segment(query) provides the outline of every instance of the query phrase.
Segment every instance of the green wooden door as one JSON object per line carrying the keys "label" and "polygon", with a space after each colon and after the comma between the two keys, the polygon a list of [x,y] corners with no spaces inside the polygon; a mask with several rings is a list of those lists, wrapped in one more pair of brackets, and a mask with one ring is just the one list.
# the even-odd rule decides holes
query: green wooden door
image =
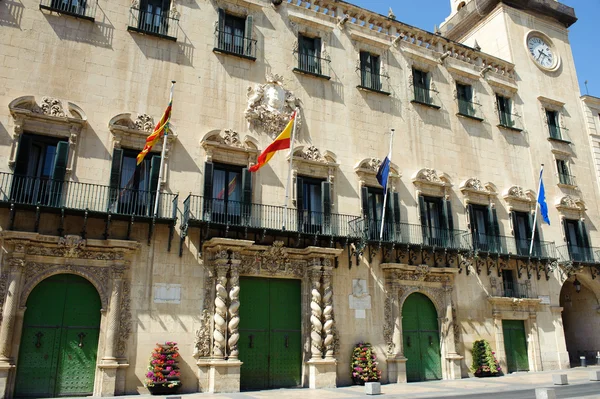
{"label": "green wooden door", "polygon": [[403,306],[402,313],[402,326],[404,349],[404,356],[408,359],[406,367],[407,379],[410,382],[442,379],[441,366],[440,337],[437,317],[437,313],[433,304],[425,295],[418,293],[414,293],[407,298]]}
{"label": "green wooden door", "polygon": [[506,353],[507,369],[509,373],[519,371],[529,371],[529,367],[527,349],[527,343],[524,324],[524,320],[502,320],[503,329],[505,352]]}
{"label": "green wooden door", "polygon": [[50,277],[36,286],[28,298],[18,359],[15,396],[20,397],[78,396],[92,394],[93,388],[99,333],[101,301],[95,287],[82,277],[64,274]]}
{"label": "green wooden door", "polygon": [[274,279],[240,278],[240,326],[239,357],[242,362],[240,386],[242,390],[251,390],[277,388],[297,387],[301,385],[302,348],[301,343],[301,285],[299,280],[282,280]]}

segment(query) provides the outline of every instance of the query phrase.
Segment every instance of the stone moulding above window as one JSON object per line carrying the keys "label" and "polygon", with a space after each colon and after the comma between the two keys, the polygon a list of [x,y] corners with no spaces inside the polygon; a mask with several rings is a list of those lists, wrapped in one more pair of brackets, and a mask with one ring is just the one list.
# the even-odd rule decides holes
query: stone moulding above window
{"label": "stone moulding above window", "polygon": [[444,173],[438,173],[435,169],[427,168],[423,168],[413,175],[412,181],[418,191],[417,195],[422,194],[426,196],[441,197],[447,198],[450,194],[450,190],[452,186],[451,181],[448,175]]}
{"label": "stone moulding above window", "polygon": [[350,36],[352,40],[354,40],[387,50],[391,44],[390,39],[384,35],[381,37],[375,35],[373,31],[368,34],[362,32],[359,27],[352,26],[350,29]]}
{"label": "stone moulding above window", "polygon": [[289,20],[297,24],[307,26],[321,31],[332,32],[336,25],[335,22],[335,18],[322,14],[316,14],[310,11],[310,15],[306,15],[308,11],[301,9],[296,9],[298,10],[288,12],[288,16]]}
{"label": "stone moulding above window", "polygon": [[458,81],[462,81],[468,84],[473,85],[481,78],[480,71],[470,64],[452,57],[448,57],[443,60],[443,64],[454,79]]}
{"label": "stone moulding above window", "polygon": [[235,1],[227,0],[219,0],[215,2],[222,8],[227,9],[227,6],[239,6],[244,7],[250,9],[258,9],[256,10],[262,9],[264,4],[258,0],[233,0]]}
{"label": "stone moulding above window", "polygon": [[81,131],[87,124],[87,117],[81,108],[73,103],[50,97],[42,97],[41,102],[38,104],[34,96],[24,96],[15,99],[9,103],[9,110],[14,122],[14,129],[12,137],[11,149],[8,164],[11,169],[15,166],[19,143],[21,135],[26,132],[59,138],[67,138],[69,142],[69,154],[66,171],[68,176],[72,171],[76,155],[77,145]]}
{"label": "stone moulding above window", "polygon": [[[337,157],[332,151],[326,151],[323,155],[316,146],[295,146],[293,153],[292,175],[294,183],[292,184],[294,204],[296,203],[296,179],[298,175],[301,175],[325,180],[331,184],[331,192],[332,206],[334,205],[336,196],[334,195],[334,181],[339,165],[337,162]],[[289,154],[287,159],[289,163]]]}
{"label": "stone moulding above window", "polygon": [[200,142],[200,145],[206,150],[206,162],[220,162],[230,164],[240,165],[248,167],[255,163],[259,152],[257,139],[247,136],[242,140],[237,132],[231,129],[225,129],[223,130],[215,130],[208,132]]}
{"label": "stone moulding above window", "polygon": [[579,198],[568,195],[557,200],[555,205],[560,214],[562,218],[571,219],[579,219],[583,218],[586,210],[587,209],[585,205],[584,201]]}
{"label": "stone moulding above window", "polygon": [[498,194],[496,186],[489,182],[484,184],[477,178],[469,178],[460,185],[460,190],[464,197],[465,205],[471,204],[490,205],[495,205],[495,200]]}
{"label": "stone moulding above window", "polygon": [[400,47],[403,55],[405,55],[405,60],[409,68],[413,67],[426,72],[430,72],[439,65],[439,59],[436,55],[437,53],[431,50],[420,47],[404,41],[401,41]]}
{"label": "stone moulding above window", "polygon": [[[149,115],[144,113],[140,114],[134,119],[131,113],[123,113],[115,116],[109,121],[108,126],[113,138],[113,149],[125,147],[126,148],[141,151],[144,147],[146,139],[153,131],[155,127],[154,119]],[[165,186],[169,168],[169,156],[174,143],[177,138],[177,134],[170,128],[167,138],[167,145],[165,149],[165,157],[164,162],[163,177],[160,183],[162,188]],[[162,152],[162,139],[153,147],[154,151]]]}
{"label": "stone moulding above window", "polygon": [[[360,183],[360,187],[366,186],[379,187],[379,183],[376,178],[377,172],[381,164],[382,160],[377,158],[366,158],[355,165],[354,169],[359,178]],[[391,162],[390,169],[390,186],[393,191],[396,191],[400,179],[402,175],[399,171],[399,167],[395,164]]]}
{"label": "stone moulding above window", "polygon": [[491,86],[495,93],[499,94],[506,97],[513,97],[518,90],[518,86],[516,84],[513,79],[494,73],[484,73],[485,69],[482,72],[488,84]]}
{"label": "stone moulding above window", "polygon": [[528,212],[532,211],[535,207],[536,198],[535,193],[531,190],[525,190],[519,186],[511,186],[503,195],[504,199],[508,205],[508,211],[517,211]]}
{"label": "stone moulding above window", "polygon": [[552,110],[559,111],[564,107],[565,103],[557,100],[542,96],[538,96],[537,98],[544,108],[547,109]]}

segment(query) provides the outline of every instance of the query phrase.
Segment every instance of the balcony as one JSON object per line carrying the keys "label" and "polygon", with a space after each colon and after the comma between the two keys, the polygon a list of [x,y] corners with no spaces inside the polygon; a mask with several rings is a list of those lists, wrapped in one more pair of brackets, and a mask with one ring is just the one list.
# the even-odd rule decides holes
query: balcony
{"label": "balcony", "polygon": [[519,132],[523,131],[523,126],[521,116],[515,113],[511,113],[502,111],[498,111],[499,118],[499,122],[498,127]]}
{"label": "balcony", "polygon": [[231,32],[220,30],[216,27],[215,29],[214,52],[232,55],[254,61],[256,59],[257,45],[257,41],[253,39],[249,39],[243,36],[237,35]]}
{"label": "balcony", "polygon": [[327,57],[317,56],[305,53],[302,53],[297,50],[294,50],[294,55],[297,61],[297,67],[293,69],[293,72],[309,75],[329,80],[331,72],[330,67],[331,60]]}
{"label": "balcony", "polygon": [[439,92],[431,87],[415,86],[413,88],[413,97],[411,103],[423,105],[432,108],[437,109],[441,109],[441,102],[439,99]]}
{"label": "balcony", "polygon": [[521,283],[517,283],[510,281],[504,281],[501,296],[505,298],[516,298],[527,299],[525,298],[532,299],[536,297],[532,295],[531,288],[527,284]]}
{"label": "balcony", "polygon": [[557,176],[559,183],[559,184],[574,187],[578,186],[577,185],[576,181],[575,176],[563,173],[558,173]]}
{"label": "balcony", "polygon": [[141,221],[146,221],[151,224],[155,223],[170,224],[173,229],[177,216],[177,208],[178,194],[160,193],[158,211],[155,219],[153,214],[156,192],[128,189],[119,190],[108,186],[68,181],[58,181],[44,178],[21,176],[5,173],[0,173],[0,207],[9,207],[11,211],[9,231],[14,228],[16,209],[36,211],[36,226],[39,226],[39,219],[42,212],[61,214],[61,221],[58,229],[60,235],[65,215],[78,215],[105,219],[107,224],[105,234],[106,239],[108,235],[108,228],[112,220]]}
{"label": "balcony", "polygon": [[554,125],[549,125],[549,140],[552,140],[561,142],[569,144],[571,141],[569,137],[568,131],[569,130],[564,127],[562,127]]}
{"label": "balcony", "polygon": [[[438,228],[433,228],[415,224],[401,223],[390,223],[386,222],[384,226],[383,234],[381,242],[394,244],[413,245],[425,247],[450,249],[459,250],[471,250],[471,246],[470,233],[462,230],[450,230]],[[379,242],[381,225],[380,221],[369,220],[360,218],[352,222],[354,231],[360,232],[369,242]]]}
{"label": "balcony", "polygon": [[[492,254],[501,256],[512,255],[510,256],[530,257],[531,239],[524,240],[509,236],[500,236],[480,235],[476,234],[472,236],[473,249],[479,252]],[[531,253],[531,258],[548,259],[557,259],[556,248],[554,242],[535,241]]]}
{"label": "balcony", "polygon": [[483,121],[483,115],[481,109],[481,104],[475,102],[462,99],[458,99],[458,111],[457,115],[479,121]]}
{"label": "balcony", "polygon": [[91,21],[94,22],[96,12],[97,2],[93,0],[89,1],[83,0],[40,0],[39,6],[40,10],[46,10],[57,13]]}
{"label": "balcony", "polygon": [[378,93],[385,95],[390,95],[389,76],[383,74],[371,72],[371,71],[360,69],[356,69],[360,72],[360,84],[356,87],[360,90],[373,92]]}
{"label": "balcony", "polygon": [[570,261],[574,263],[595,264],[600,264],[600,247],[585,247],[565,245],[557,248],[560,258],[561,262],[566,262]]}
{"label": "balcony", "polygon": [[135,7],[131,7],[130,10],[128,31],[154,36],[172,41],[176,41],[179,27],[179,19],[171,16],[169,11],[160,11],[160,10],[153,12],[143,11]]}

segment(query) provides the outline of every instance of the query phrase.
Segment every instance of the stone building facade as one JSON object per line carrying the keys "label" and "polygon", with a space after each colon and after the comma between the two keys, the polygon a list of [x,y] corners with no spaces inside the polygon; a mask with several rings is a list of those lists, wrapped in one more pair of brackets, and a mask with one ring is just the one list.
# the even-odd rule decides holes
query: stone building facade
{"label": "stone building facade", "polygon": [[[288,387],[323,388],[351,384],[350,359],[354,345],[365,340],[374,346],[385,384],[469,376],[473,341],[488,339],[505,372],[565,369],[580,355],[591,356],[600,346],[589,333],[599,321],[599,187],[588,134],[589,114],[582,108],[567,28],[576,21],[573,8],[542,0],[452,1],[452,13],[434,34],[341,1],[161,0],[79,2],[25,0],[0,2],[0,160],[0,277],[0,391],[3,397],[92,394],[104,396],[143,393],[148,357],[156,342],[175,341],[180,345],[182,392],[234,392],[246,389]],[[162,172],[158,145],[137,168],[134,160],[167,104],[169,81],[176,81],[172,115]],[[247,170],[284,127],[297,107],[297,138],[291,153],[280,152],[256,174]],[[389,145],[390,129],[395,129],[385,225],[379,228],[384,193],[375,176]],[[531,242],[541,163],[551,226],[537,221],[536,238]]]}

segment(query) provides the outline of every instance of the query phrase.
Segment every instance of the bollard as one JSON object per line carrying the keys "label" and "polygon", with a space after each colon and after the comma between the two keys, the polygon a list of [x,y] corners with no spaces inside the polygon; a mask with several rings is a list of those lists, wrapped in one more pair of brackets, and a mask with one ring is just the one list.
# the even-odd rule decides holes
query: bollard
{"label": "bollard", "polygon": [[590,381],[600,381],[600,370],[592,370],[594,371],[590,371]]}
{"label": "bollard", "polygon": [[535,398],[538,399],[556,399],[556,394],[554,389],[550,388],[536,388],[535,391]]}
{"label": "bollard", "polygon": [[369,382],[365,383],[365,393],[368,395],[380,395],[381,393],[381,386],[379,382]]}
{"label": "bollard", "polygon": [[581,367],[587,367],[586,358],[585,356],[580,356]]}
{"label": "bollard", "polygon": [[553,374],[552,376],[552,380],[554,385],[568,385],[568,379],[567,374]]}

